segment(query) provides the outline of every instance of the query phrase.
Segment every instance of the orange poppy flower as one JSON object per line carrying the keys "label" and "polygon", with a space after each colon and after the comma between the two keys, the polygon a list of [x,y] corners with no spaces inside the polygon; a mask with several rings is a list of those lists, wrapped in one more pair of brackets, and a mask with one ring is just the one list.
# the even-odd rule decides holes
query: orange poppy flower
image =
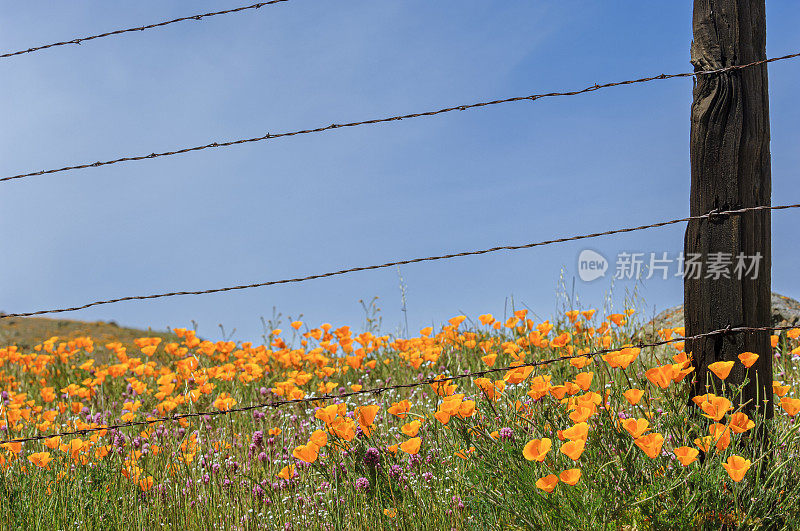
{"label": "orange poppy flower", "polygon": [[781,385],[781,384],[777,382],[773,382],[772,387],[773,387],[773,391],[777,396],[782,397],[786,395],[790,389],[790,386],[786,385]]}
{"label": "orange poppy flower", "polygon": [[4,448],[10,452],[15,454],[19,454],[21,452],[22,448],[22,443],[20,442],[14,442],[10,443],[4,443],[0,444],[0,446]]}
{"label": "orange poppy flower", "polygon": [[692,398],[692,400],[697,406],[701,406],[702,403],[706,402],[710,402],[712,398],[713,399],[717,396],[711,393],[708,393],[703,395],[698,395]]}
{"label": "orange poppy flower", "polygon": [[320,430],[315,430],[311,435],[309,439],[309,445],[314,445],[318,450],[322,448],[327,445],[328,441],[328,435],[324,431]]}
{"label": "orange poppy flower", "polygon": [[[100,446],[96,448],[94,454],[96,459],[101,459],[108,455],[111,450],[111,445],[103,445],[105,446]],[[158,447],[154,445],[155,446],[151,446],[151,453],[156,456],[159,452]]]}
{"label": "orange poppy flower", "polygon": [[457,388],[457,386],[450,380],[445,380],[445,375],[440,375],[435,378],[435,382],[430,384],[431,388],[436,392],[438,396],[443,397],[453,396]]}
{"label": "orange poppy flower", "polygon": [[730,418],[729,425],[730,429],[735,433],[739,434],[749,430],[754,427],[754,423],[745,413],[741,412],[737,412],[732,414]]}
{"label": "orange poppy flower", "polygon": [[569,333],[564,332],[551,340],[550,342],[550,346],[556,348],[560,348],[565,346],[571,341],[571,337]]}
{"label": "orange poppy flower", "polygon": [[680,352],[677,354],[672,356],[674,363],[682,365],[681,368],[685,368],[691,365],[691,360],[690,356],[688,356],[686,352]]}
{"label": "orange poppy flower", "polygon": [[399,445],[400,450],[411,455],[415,455],[419,452],[421,444],[421,438],[415,437],[405,441]]}
{"label": "orange poppy flower", "polygon": [[671,383],[677,372],[674,366],[670,364],[649,369],[645,373],[645,377],[653,384],[665,390]]}
{"label": "orange poppy flower", "polygon": [[573,422],[578,423],[584,422],[588,420],[591,416],[595,414],[596,410],[594,407],[582,406],[580,405],[575,407],[574,411],[570,413],[569,417]]}
{"label": "orange poppy flower", "polygon": [[462,315],[451,318],[451,319],[448,320],[449,324],[456,328],[465,320],[466,320],[466,316]]}
{"label": "orange poppy flower", "polygon": [[471,454],[475,452],[475,447],[473,446],[465,452],[463,451],[455,451],[454,455],[461,458],[462,459],[466,460]]}
{"label": "orange poppy flower", "polygon": [[297,476],[294,465],[287,465],[281,469],[281,470],[277,475],[277,477],[284,479],[288,481]]}
{"label": "orange poppy flower", "polygon": [[635,439],[641,437],[645,432],[649,430],[649,424],[648,420],[642,418],[638,419],[629,418],[627,419],[623,419],[621,423],[624,429]]}
{"label": "orange poppy flower", "polygon": [[737,357],[743,364],[746,368],[750,368],[758,359],[759,355],[752,352],[743,352]]}
{"label": "orange poppy flower", "polygon": [[574,367],[580,370],[593,363],[592,357],[587,356],[589,349],[579,349],[576,356],[569,359],[569,363]]}
{"label": "orange poppy flower", "polygon": [[563,385],[556,385],[554,386],[550,386],[549,391],[552,396],[559,400],[563,399],[566,395],[568,390],[567,386]]}
{"label": "orange poppy flower", "polygon": [[706,417],[719,422],[723,417],[732,407],[732,404],[727,398],[715,396],[708,401],[703,402],[699,405],[704,412]]}
{"label": "orange poppy flower", "polygon": [[385,515],[390,518],[395,518],[397,514],[397,512],[396,508],[388,508],[383,510],[384,515]]}
{"label": "orange poppy flower", "polygon": [[662,435],[656,432],[640,437],[633,442],[649,456],[652,460],[660,454],[664,440]]}
{"label": "orange poppy flower", "polygon": [[709,431],[717,449],[720,450],[725,450],[730,445],[731,439],[731,429],[722,424],[716,423],[708,427]]}
{"label": "orange poppy flower", "polygon": [[608,363],[613,368],[619,368],[626,369],[638,356],[640,352],[640,348],[626,347],[619,351],[610,352],[607,354],[602,356],[602,359]]}
{"label": "orange poppy flower", "polygon": [[504,377],[504,380],[509,384],[516,384],[521,382],[528,378],[528,376],[533,372],[534,366],[525,366],[509,370]]}
{"label": "orange poppy flower", "polygon": [[231,397],[229,393],[221,393],[214,402],[214,407],[221,411],[226,411],[230,409],[237,403],[235,399]]}
{"label": "orange poppy flower", "polygon": [[588,437],[588,431],[589,427],[586,422],[578,423],[571,427],[562,431],[561,434],[568,439],[574,441],[581,440],[586,441]]}
{"label": "orange poppy flower", "polygon": [[615,325],[620,326],[624,325],[626,322],[624,314],[610,314],[607,319],[615,324]]}
{"label": "orange poppy flower", "polygon": [[694,367],[688,366],[684,367],[685,363],[674,363],[673,366],[673,382],[677,383],[681,381],[689,374],[694,371]]}
{"label": "orange poppy flower", "polygon": [[49,452],[37,452],[39,453],[34,453],[28,456],[28,459],[31,463],[40,468],[46,468],[52,459]]}
{"label": "orange poppy flower", "polygon": [[708,367],[708,369],[713,372],[716,376],[722,380],[725,380],[729,375],[735,363],[734,361],[721,361],[712,363]]}
{"label": "orange poppy flower", "polygon": [[641,399],[645,391],[635,388],[631,388],[623,393],[627,401],[632,405],[636,405]]}
{"label": "orange poppy flower", "polygon": [[579,391],[580,393],[581,388],[576,385],[572,382],[564,382],[564,388],[569,396],[577,395]]}
{"label": "orange poppy flower", "polygon": [[149,357],[151,357],[155,352],[157,348],[157,346],[153,345],[150,345],[143,347],[139,350],[143,353]]}
{"label": "orange poppy flower", "polygon": [[800,411],[800,399],[787,397],[783,396],[780,401],[781,407],[791,416],[797,415]]}
{"label": "orange poppy flower", "polygon": [[473,381],[481,390],[486,398],[497,401],[505,387],[505,380],[498,380],[494,382],[487,378],[477,378]]}
{"label": "orange poppy flower", "polygon": [[358,423],[365,435],[369,436],[371,433],[375,418],[381,406],[374,404],[372,405],[363,406],[356,409],[356,418],[358,419]]}
{"label": "orange poppy flower", "polygon": [[411,437],[416,437],[418,433],[421,426],[421,422],[419,420],[415,420],[402,426],[401,430],[406,436]]}
{"label": "orange poppy flower", "polygon": [[403,400],[393,404],[387,411],[391,414],[401,419],[406,419],[407,414],[410,410],[411,406],[410,402],[407,400]]}
{"label": "orange poppy flower", "polygon": [[494,317],[490,314],[484,314],[479,316],[479,321],[484,325],[488,325],[493,323],[494,321]]}
{"label": "orange poppy flower", "polygon": [[700,438],[696,438],[693,443],[704,452],[708,453],[710,450],[714,441],[714,437],[710,436],[704,436]]}
{"label": "orange poppy flower", "polygon": [[751,466],[751,461],[742,457],[735,455],[731,455],[723,465],[732,480],[739,483]]}
{"label": "orange poppy flower", "polygon": [[448,413],[444,411],[439,410],[434,413],[434,417],[442,424],[445,425],[449,422],[451,415]]}
{"label": "orange poppy flower", "polygon": [[299,460],[310,464],[316,461],[318,457],[318,448],[313,443],[308,445],[300,445],[294,449],[292,455]]}
{"label": "orange poppy flower", "polygon": [[575,441],[570,441],[562,445],[560,449],[561,452],[574,461],[577,461],[585,450],[586,441],[582,440]]}
{"label": "orange poppy flower", "polygon": [[457,394],[455,395],[447,396],[439,406],[439,410],[443,411],[451,415],[457,415],[459,411],[465,395],[463,394]]}
{"label": "orange poppy flower", "polygon": [[496,353],[491,353],[485,355],[481,357],[481,360],[490,367],[494,365],[496,361],[497,355]]}
{"label": "orange poppy flower", "polygon": [[574,468],[563,471],[559,476],[561,482],[565,483],[573,487],[579,480],[581,476],[581,470],[577,468]]}
{"label": "orange poppy flower", "polygon": [[588,390],[592,382],[594,373],[591,371],[577,374],[575,378],[575,383],[584,391]]}
{"label": "orange poppy flower", "polygon": [[464,419],[471,417],[475,414],[476,408],[476,402],[472,400],[464,400],[460,405],[458,411],[458,416]]}
{"label": "orange poppy flower", "polygon": [[315,418],[322,420],[326,424],[331,424],[336,417],[339,413],[339,409],[338,405],[334,404],[323,408],[318,409],[315,414]]}
{"label": "orange poppy flower", "polygon": [[674,453],[683,466],[689,466],[693,462],[697,460],[699,453],[697,449],[685,446],[681,446],[681,447],[674,449]]}
{"label": "orange poppy flower", "polygon": [[136,481],[143,493],[153,488],[153,476],[148,476],[145,478],[141,478]]}
{"label": "orange poppy flower", "polygon": [[528,442],[523,449],[523,455],[526,460],[533,461],[543,462],[552,446],[552,441],[548,438],[543,438],[541,439],[534,439]]}
{"label": "orange poppy flower", "polygon": [[329,426],[331,433],[346,441],[351,441],[355,436],[355,422],[348,417],[338,417]]}
{"label": "orange poppy flower", "polygon": [[554,474],[550,474],[538,480],[536,483],[536,487],[548,493],[553,491],[559,482],[559,478]]}

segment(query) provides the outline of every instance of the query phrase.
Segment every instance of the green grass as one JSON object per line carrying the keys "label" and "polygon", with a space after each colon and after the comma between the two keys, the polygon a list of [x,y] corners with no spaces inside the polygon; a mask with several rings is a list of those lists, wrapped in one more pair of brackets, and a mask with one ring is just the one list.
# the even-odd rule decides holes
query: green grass
{"label": "green grass", "polygon": [[[345,398],[348,413],[368,403],[380,406],[369,437],[360,433],[348,441],[337,438],[332,428],[317,460],[308,466],[291,456],[294,449],[307,443],[312,432],[327,428],[315,415],[315,404],[308,403],[156,425],[145,432],[140,427],[78,438],[86,444],[74,457],[38,442],[25,443],[18,455],[10,445],[0,452],[0,526],[9,529],[595,529],[792,529],[800,527],[800,441],[795,420],[776,405],[775,418],[765,421],[751,412],[755,427],[743,434],[733,434],[728,448],[712,450],[685,468],[671,451],[707,434],[711,421],[689,402],[687,378],[662,389],[646,379],[645,370],[670,361],[677,348],[644,349],[627,369],[613,368],[600,358],[581,371],[565,361],[535,369],[522,383],[505,385],[497,400],[489,400],[471,378],[457,380],[454,391],[477,404],[471,416],[469,403],[445,425],[433,416],[443,401],[430,385]],[[520,353],[529,361],[567,354],[567,348],[591,350],[603,347],[602,336],[614,349],[631,342],[642,326],[634,313],[621,326],[609,325],[607,333],[582,334],[564,315],[555,316],[548,339],[570,332],[567,347],[529,346],[532,330],[464,323],[400,342],[386,336],[320,332],[323,347],[306,325],[269,338],[272,345],[227,349],[190,340],[186,353],[169,354],[161,343],[152,359],[130,347],[124,355],[96,344],[91,355],[82,347],[65,356],[38,350],[0,350],[0,376],[10,397],[4,401],[5,435],[23,437],[40,433],[45,410],[58,412],[44,433],[53,433],[99,421],[102,426],[120,421],[124,402],[141,401],[136,420],[151,416],[160,402],[185,396],[201,386],[204,373],[215,387],[195,402],[179,404],[171,413],[214,410],[218,395],[229,392],[239,406],[270,401],[279,382],[289,382],[305,396],[319,395],[319,384],[334,382],[334,393],[355,384],[370,388],[486,369],[483,355],[496,352],[495,368],[509,365]],[[594,372],[589,390],[602,398],[590,418],[585,450],[575,462],[562,452],[558,432],[574,425],[570,409],[550,393],[534,402],[528,394],[535,376],[550,376],[553,385],[561,384],[588,370]],[[796,397],[799,342],[783,334],[776,349],[775,378],[793,386],[787,397]],[[649,419],[650,431],[664,435],[663,448],[651,459],[620,424],[620,416]],[[409,439],[399,428],[414,419],[422,420],[420,451],[415,455],[388,449]],[[575,468],[582,473],[574,487],[560,481],[550,494],[535,486],[541,478]],[[81,368],[82,362],[94,357],[128,365],[124,375],[97,382],[105,366]],[[553,446],[542,462],[527,460],[522,452],[528,440],[550,438]],[[734,454],[753,462],[742,481],[734,482],[721,464]],[[63,398],[60,391],[72,382],[94,391],[92,396]],[[412,403],[407,419],[388,414],[389,407],[404,398]],[[634,386],[646,392],[638,405],[630,405],[621,393]],[[48,468],[38,468],[27,457],[37,452],[50,452]],[[153,375],[137,375],[134,357],[151,363]],[[147,384],[147,393],[132,396],[129,378]],[[289,481],[276,477],[289,464],[296,465],[297,477]],[[53,386],[58,398],[46,403],[39,390]],[[347,355],[362,358],[359,370],[347,367]],[[157,399],[159,380],[176,385]],[[596,314],[582,329],[609,321]],[[95,458],[96,450],[108,445],[109,455]],[[736,395],[736,387],[727,381],[725,394]],[[14,422],[15,409],[30,416]],[[72,403],[80,403],[85,411],[72,413]],[[138,481],[153,478],[144,490]],[[488,376],[502,381],[504,371]],[[580,389],[574,396],[592,397]]]}

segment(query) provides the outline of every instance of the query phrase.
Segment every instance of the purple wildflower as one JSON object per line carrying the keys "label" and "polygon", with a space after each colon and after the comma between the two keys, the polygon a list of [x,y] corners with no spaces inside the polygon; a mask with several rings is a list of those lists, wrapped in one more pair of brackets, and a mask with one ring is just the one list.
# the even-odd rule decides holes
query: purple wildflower
{"label": "purple wildflower", "polygon": [[364,477],[359,477],[359,478],[355,480],[355,486],[357,490],[367,491],[369,488],[370,484],[368,479]]}
{"label": "purple wildflower", "polygon": [[366,452],[364,458],[364,463],[368,466],[374,467],[379,464],[380,458],[380,452],[377,448],[371,447]]}

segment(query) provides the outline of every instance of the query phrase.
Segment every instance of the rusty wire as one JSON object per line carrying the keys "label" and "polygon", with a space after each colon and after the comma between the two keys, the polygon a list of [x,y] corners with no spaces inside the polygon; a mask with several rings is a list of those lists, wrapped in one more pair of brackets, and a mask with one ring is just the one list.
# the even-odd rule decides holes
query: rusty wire
{"label": "rusty wire", "polygon": [[117,30],[90,36],[71,39],[71,40],[53,43],[22,50],[0,54],[0,58],[6,58],[36,52],[50,48],[68,45],[72,44],[79,45],[83,42],[122,34],[132,32],[142,31],[165,26],[176,23],[193,20],[198,21],[215,16],[240,12],[248,10],[258,9],[265,6],[290,1],[288,0],[271,0],[268,1],[221,11],[198,14],[138,27]]}
{"label": "rusty wire", "polygon": [[[276,408],[293,404],[305,404],[330,400],[341,400],[352,396],[372,394],[377,396],[390,391],[414,388],[426,385],[435,385],[467,378],[480,377],[499,372],[503,372],[521,368],[536,367],[573,359],[595,357],[612,352],[619,351],[622,347],[604,349],[575,355],[568,355],[509,366],[493,368],[450,376],[437,376],[412,383],[391,385],[342,393],[337,395],[325,394],[319,396],[296,399],[284,399],[224,410],[184,413],[159,418],[108,425],[62,432],[54,434],[12,439],[0,441],[2,444],[38,441],[56,437],[83,435],[93,432],[113,430],[138,426],[147,426],[164,422],[173,422],[194,417],[210,417],[250,411],[265,408]],[[793,324],[782,326],[756,327],[729,327],[686,337],[679,337],[647,343],[641,342],[627,348],[651,348],[677,342],[683,342],[713,336],[750,332],[782,331],[799,328]]]}
{"label": "rusty wire", "polygon": [[623,81],[592,85],[576,91],[543,93],[453,106],[431,111],[323,126],[307,129],[278,133],[268,133],[262,136],[229,141],[213,142],[198,146],[183,148],[171,151],[155,152],[148,155],[128,156],[110,160],[87,163],[2,177],[0,182],[16,180],[36,176],[110,165],[126,162],[158,158],[215,148],[220,148],[306,134],[319,133],[337,129],[377,124],[422,117],[428,117],[451,112],[508,103],[526,101],[535,101],[542,98],[564,96],[573,96],[596,91],[605,88],[641,83],[659,80],[717,74],[734,71],[782,60],[800,57],[800,52],[758,61],[743,65],[736,65],[714,70],[692,72],[673,74],[662,74],[654,76]]}
{"label": "rusty wire", "polygon": [[145,300],[177,296],[200,295],[301,282],[330,277],[356,272],[379,269],[423,262],[486,254],[507,250],[518,250],[553,244],[661,227],[683,222],[763,210],[780,210],[798,208],[800,204],[750,207],[724,211],[715,210],[706,214],[676,219],[645,225],[561,238],[518,245],[508,245],[470,251],[389,262],[382,264],[357,267],[302,277],[194,291],[178,291],[139,296],[129,296],[97,301],[66,308],[51,309],[20,313],[0,314],[0,319],[35,316],[45,314],[60,313],[80,310],[96,306],[135,300]]}

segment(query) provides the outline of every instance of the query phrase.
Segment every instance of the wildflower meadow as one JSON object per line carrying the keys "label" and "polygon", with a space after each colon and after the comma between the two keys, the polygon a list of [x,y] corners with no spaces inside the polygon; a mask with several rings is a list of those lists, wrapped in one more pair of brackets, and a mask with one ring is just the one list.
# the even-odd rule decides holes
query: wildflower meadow
{"label": "wildflower meadow", "polygon": [[[48,338],[26,352],[10,345],[0,349],[2,392],[2,433],[5,439],[44,437],[38,440],[3,443],[0,452],[0,526],[10,529],[325,529],[788,529],[800,527],[800,483],[797,391],[800,327],[774,336],[774,419],[735,403],[736,390],[725,387],[733,363],[752,365],[758,356],[742,351],[738,361],[712,364],[707,395],[689,397],[692,363],[680,340],[683,329],[646,330],[634,309],[608,315],[575,309],[537,323],[522,309],[498,319],[490,315],[452,317],[441,329],[425,328],[407,339],[339,326],[294,321],[267,331],[264,344],[206,341],[184,328],[173,329],[180,342],[145,336],[126,346],[119,342],[97,344],[91,337]],[[633,347],[644,336],[673,342],[654,348]],[[564,359],[535,367],[535,360]],[[83,430],[76,435],[58,437],[56,433]]]}

